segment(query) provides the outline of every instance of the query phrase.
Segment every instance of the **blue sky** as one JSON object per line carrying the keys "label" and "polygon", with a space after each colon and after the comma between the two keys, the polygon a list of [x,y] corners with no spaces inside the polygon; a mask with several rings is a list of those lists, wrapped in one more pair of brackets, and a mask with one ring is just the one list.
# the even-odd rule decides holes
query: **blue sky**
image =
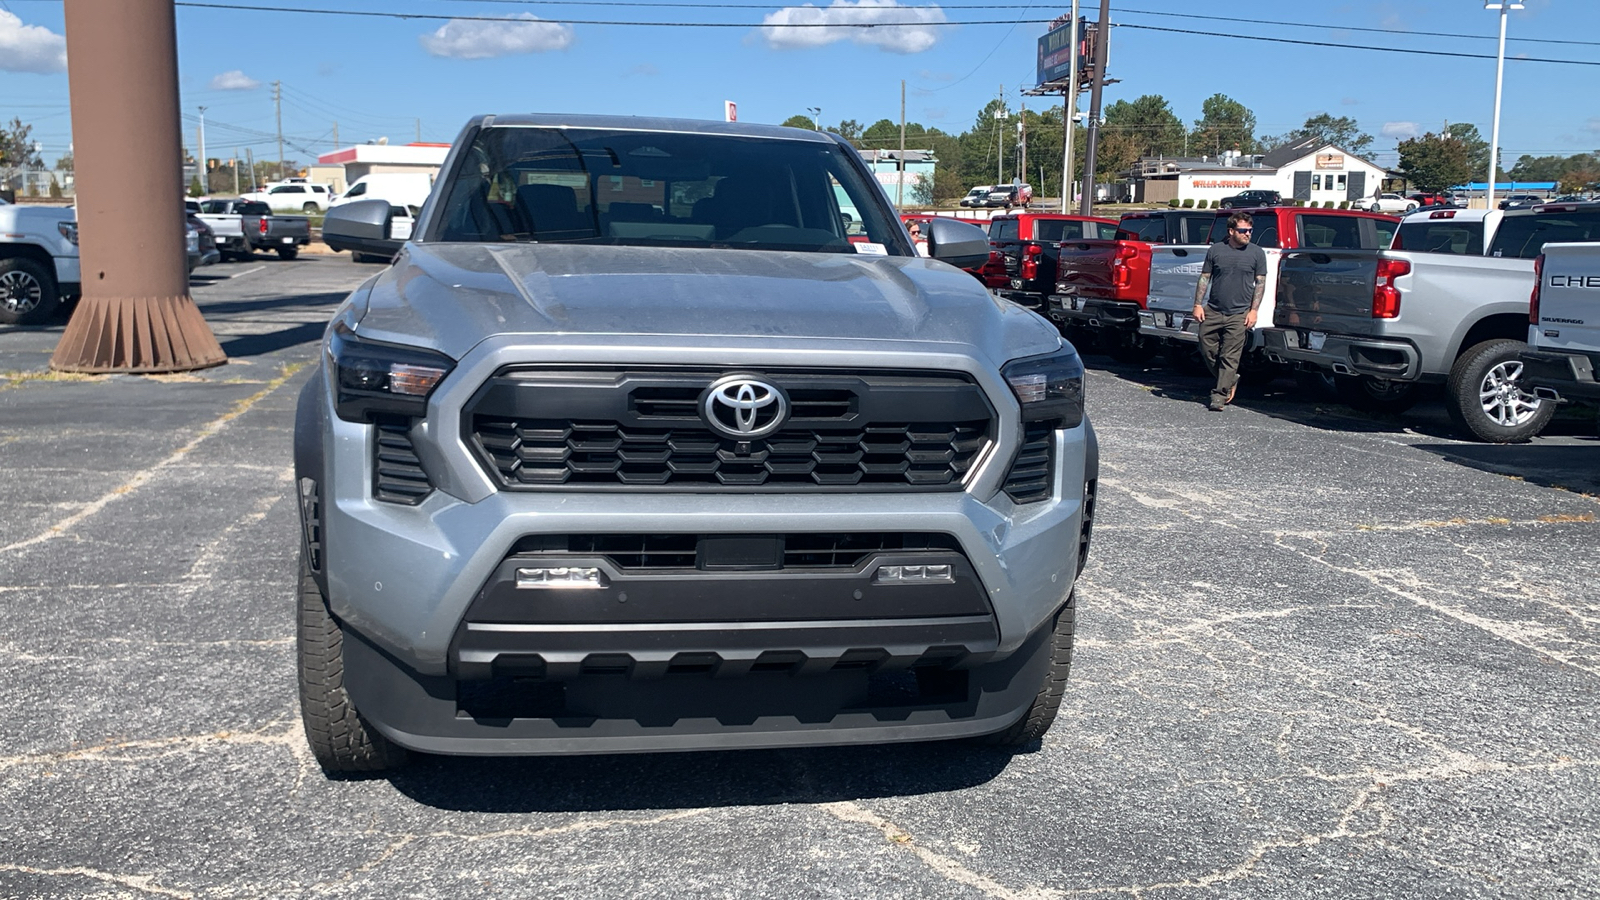
{"label": "blue sky", "polygon": [[[824,125],[850,117],[865,124],[899,115],[900,80],[907,81],[907,119],[956,133],[971,127],[977,110],[1003,88],[1012,107],[1033,77],[1040,24],[765,30],[763,22],[838,20],[846,15],[896,23],[1054,18],[1071,4],[1017,8],[980,7],[977,0],[956,0],[942,7],[910,0],[832,0],[821,10],[725,0],[748,8],[700,8],[486,0],[209,0],[222,4],[357,10],[439,16],[525,17],[516,23],[373,18],[178,7],[177,20],[186,143],[193,144],[199,106],[206,106],[208,156],[250,146],[258,158],[276,155],[271,81],[284,84],[283,125],[291,156],[302,161],[332,148],[333,122],[344,145],[385,136],[397,144],[421,138],[449,142],[467,118],[481,112],[592,112],[721,118],[723,100],[735,100],[741,121],[774,122],[819,106]],[[1186,123],[1198,118],[1204,98],[1223,91],[1256,112],[1259,133],[1286,132],[1317,111],[1355,118],[1377,137],[1375,161],[1392,165],[1397,139],[1451,122],[1474,122],[1488,138],[1493,102],[1494,60],[1420,56],[1406,50],[1494,55],[1498,13],[1485,11],[1481,0],[1243,0],[1206,4],[1183,0],[1117,0],[1112,22],[1190,30],[1188,35],[1119,27],[1113,41],[1107,102],[1161,93]],[[1505,164],[1524,154],[1568,154],[1600,148],[1600,67],[1517,61],[1519,55],[1600,62],[1600,1],[1528,0],[1526,10],[1511,13],[1502,130]],[[0,0],[0,118],[30,121],[52,162],[70,141],[67,75],[62,68],[62,8],[59,0]],[[548,19],[725,23],[735,27],[647,27],[550,23]],[[1231,40],[1221,33],[1326,42],[1338,48]],[[1232,23],[1151,14],[1230,16]],[[1403,30],[1413,34],[1357,33],[1351,27]],[[1098,0],[1083,0],[1092,19]]]}

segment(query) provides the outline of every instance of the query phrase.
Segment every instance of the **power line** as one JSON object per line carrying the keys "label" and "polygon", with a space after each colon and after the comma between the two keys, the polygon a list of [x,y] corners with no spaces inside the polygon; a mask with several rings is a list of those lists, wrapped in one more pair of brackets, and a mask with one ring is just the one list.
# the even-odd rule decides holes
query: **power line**
{"label": "power line", "polygon": [[[687,22],[567,19],[536,19],[547,24],[637,27],[693,28],[779,28],[783,29],[924,27],[987,25],[1050,24],[1055,19],[1025,19],[885,22],[770,23]],[[507,24],[521,24],[536,20],[499,16],[456,16],[440,14],[318,9],[297,7],[251,6],[178,0],[175,6],[255,12],[268,12],[406,20],[459,21],[480,21]],[[1247,35],[1239,35],[1127,23],[1112,23],[1112,27],[1255,42],[1324,47],[1346,50],[1485,60],[1496,59],[1495,55],[1403,48],[1355,46],[1349,44]],[[1536,62],[1561,65],[1600,66],[1600,61],[1543,58],[1520,56],[1513,61]],[[867,7],[871,11],[880,11],[882,7]]]}

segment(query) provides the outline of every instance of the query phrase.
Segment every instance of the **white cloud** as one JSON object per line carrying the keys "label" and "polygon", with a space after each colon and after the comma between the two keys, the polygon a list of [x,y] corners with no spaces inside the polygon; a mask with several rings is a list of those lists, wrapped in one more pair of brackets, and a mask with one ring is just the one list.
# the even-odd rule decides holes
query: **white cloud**
{"label": "white cloud", "polygon": [[1384,137],[1398,139],[1405,139],[1417,137],[1421,133],[1419,124],[1415,122],[1405,121],[1386,122],[1382,127],[1380,132]]}
{"label": "white cloud", "polygon": [[518,17],[521,21],[508,20],[487,21],[451,20],[432,33],[419,35],[419,41],[425,50],[433,56],[462,59],[480,59],[565,49],[574,39],[573,29],[569,26],[542,21],[531,13],[523,13]]}
{"label": "white cloud", "polygon": [[210,90],[233,91],[249,91],[260,87],[261,82],[246,75],[240,70],[232,70],[217,75],[210,81]]}
{"label": "white cloud", "polygon": [[24,25],[18,15],[0,9],[0,70],[45,74],[65,71],[67,67],[66,39],[41,26]]}
{"label": "white cloud", "polygon": [[[923,52],[934,46],[938,39],[937,29],[925,24],[861,27],[847,27],[851,24],[871,24],[889,22],[937,23],[948,21],[939,6],[903,6],[894,0],[834,0],[827,8],[810,5],[785,7],[764,17],[762,33],[769,45],[778,48],[802,48],[817,47],[845,40],[864,45],[875,45],[884,51],[907,54]],[[803,25],[808,27],[773,27],[785,25]]]}

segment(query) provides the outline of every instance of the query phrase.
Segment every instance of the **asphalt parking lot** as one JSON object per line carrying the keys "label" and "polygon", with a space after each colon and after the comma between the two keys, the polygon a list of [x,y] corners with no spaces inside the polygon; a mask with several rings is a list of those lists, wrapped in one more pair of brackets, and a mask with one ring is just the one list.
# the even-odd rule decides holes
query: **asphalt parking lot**
{"label": "asphalt parking lot", "polygon": [[0,897],[975,897],[1600,897],[1600,445],[1593,419],[1572,415],[1531,445],[1501,448],[1457,441],[1437,402],[1384,421],[1289,394],[1287,383],[1247,384],[1236,408],[1210,414],[1199,378],[1091,357],[1090,410],[1102,443],[1102,496],[1092,556],[1079,588],[1079,648],[1062,716],[1040,746],[1016,755],[962,744],[543,759],[426,758],[390,778],[328,780],[304,748],[295,696],[292,595],[297,534],[289,465],[293,407],[330,310],[375,267],[317,256],[202,268],[194,294],[232,361],[221,368],[174,377],[49,378],[43,371],[61,327],[0,330],[0,677],[10,701],[0,708]]}

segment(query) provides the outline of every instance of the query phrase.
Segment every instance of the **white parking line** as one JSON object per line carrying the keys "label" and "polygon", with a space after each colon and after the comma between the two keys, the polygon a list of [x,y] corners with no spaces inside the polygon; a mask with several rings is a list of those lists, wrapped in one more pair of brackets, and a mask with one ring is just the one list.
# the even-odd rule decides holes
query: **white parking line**
{"label": "white parking line", "polygon": [[235,273],[229,276],[230,280],[244,275],[263,270],[267,267],[263,265]]}

